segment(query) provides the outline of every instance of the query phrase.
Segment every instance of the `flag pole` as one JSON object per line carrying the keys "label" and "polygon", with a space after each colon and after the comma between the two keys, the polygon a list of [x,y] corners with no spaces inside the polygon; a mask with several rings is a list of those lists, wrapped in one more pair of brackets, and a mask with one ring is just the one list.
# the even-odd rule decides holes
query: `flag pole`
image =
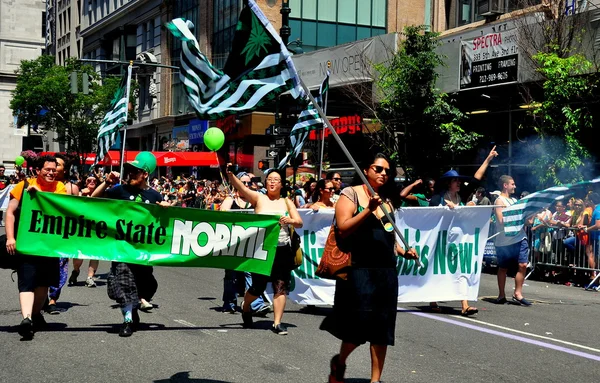
{"label": "flag pole", "polygon": [[[124,174],[123,174],[125,159],[126,131],[127,133],[127,121],[124,126],[123,135],[122,145],[121,150],[121,157],[120,172],[121,184],[123,181]],[[126,91],[126,95],[127,101],[126,103],[127,107],[127,116],[129,112],[129,101],[131,81],[133,64],[133,61],[130,61],[128,68]]]}
{"label": "flag pole", "polygon": [[[327,118],[322,108],[318,104],[301,78],[298,77],[299,82],[310,101],[321,117],[342,150],[369,191],[372,195],[376,194],[374,190],[358,165]],[[393,226],[395,232],[407,251],[411,248],[405,238],[400,231],[390,213],[384,204],[380,205],[380,206],[385,216]],[[415,261],[419,267],[422,267],[420,260],[415,258]]]}
{"label": "flag pole", "polygon": [[[325,132],[325,128],[323,127],[321,134],[322,134],[321,141],[320,154],[319,175],[319,179],[324,177],[322,176],[323,170],[324,150]],[[329,90],[326,91],[324,102],[324,106],[323,111],[326,116]],[[328,72],[331,66],[331,61],[327,61],[327,70]]]}

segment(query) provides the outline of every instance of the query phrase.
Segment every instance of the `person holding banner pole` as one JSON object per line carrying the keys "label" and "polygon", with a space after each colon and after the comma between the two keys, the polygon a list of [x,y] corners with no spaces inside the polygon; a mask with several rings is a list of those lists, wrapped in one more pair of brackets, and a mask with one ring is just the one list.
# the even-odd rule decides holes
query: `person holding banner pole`
{"label": "person holding banner pole", "polygon": [[[39,256],[22,255],[16,271],[18,280],[19,300],[23,319],[19,325],[18,332],[24,340],[32,340],[35,332],[44,328],[47,324],[41,312],[48,297],[48,287],[59,285],[59,258]],[[46,155],[38,158],[36,167],[37,177],[29,180],[26,190],[30,193],[43,192],[50,192],[65,195],[67,191],[64,184],[56,179],[57,171],[57,162],[55,157]],[[11,192],[11,199],[7,210],[6,221],[6,251],[13,256],[16,252],[16,241],[21,199],[29,197],[24,194],[25,181],[18,184]]]}
{"label": "person holding banner pole", "polygon": [[280,171],[276,169],[269,172],[266,179],[267,194],[262,194],[249,188],[232,173],[230,164],[227,165],[227,173],[230,184],[238,191],[240,195],[253,206],[256,214],[276,214],[281,216],[279,222],[281,227],[279,235],[278,244],[270,276],[252,274],[252,286],[245,292],[242,314],[244,328],[249,328],[253,326],[252,314],[250,308],[251,303],[259,297],[264,291],[268,282],[272,283],[274,295],[273,300],[274,320],[272,331],[279,335],[288,335],[287,327],[281,323],[286,303],[286,296],[289,291],[291,280],[291,272],[294,267],[294,258],[292,252],[289,225],[299,229],[303,226],[303,222],[294,204],[282,195],[283,182],[284,178]]}
{"label": "person holding banner pole", "polygon": [[[336,227],[341,237],[348,241],[352,256],[352,266],[349,270],[347,280],[337,279],[335,291],[333,313],[326,317],[320,327],[342,341],[339,353],[331,359],[330,366],[329,383],[343,382],[347,358],[360,345],[370,342],[371,366],[371,382],[379,382],[381,377],[388,346],[394,345],[398,295],[397,261],[395,252],[396,238],[393,227],[384,214],[382,205],[386,205],[387,211],[393,211],[392,199],[398,198],[394,182],[395,165],[385,154],[378,153],[361,168],[372,189],[376,193],[371,193],[365,184],[357,181],[357,186],[344,188],[336,205],[335,214]],[[400,254],[406,258],[415,260],[419,257],[412,248]]]}
{"label": "person holding banner pole", "polygon": [[[125,337],[131,336],[139,324],[140,320],[138,309],[143,299],[150,301],[157,290],[158,284],[153,275],[153,267],[149,266],[119,262],[112,262],[107,285],[107,292],[110,298],[119,303],[123,317],[123,321],[118,336]],[[133,161],[126,163],[124,168],[125,172],[124,183],[106,190],[108,186],[114,183],[118,178],[118,173],[111,173],[103,183],[97,187],[91,197],[98,197],[105,194],[107,198],[152,204],[157,204],[165,208],[170,206],[169,202],[164,201],[161,194],[149,187],[148,182],[148,176],[156,169],[156,158],[151,152],[140,152]]]}

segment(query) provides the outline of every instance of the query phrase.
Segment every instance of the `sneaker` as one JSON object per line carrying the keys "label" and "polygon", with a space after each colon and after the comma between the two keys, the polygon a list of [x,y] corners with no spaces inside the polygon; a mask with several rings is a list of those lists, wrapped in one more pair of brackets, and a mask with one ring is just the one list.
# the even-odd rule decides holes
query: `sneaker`
{"label": "sneaker", "polygon": [[253,326],[252,312],[242,312],[243,326],[243,328],[252,328]]}
{"label": "sneaker", "polygon": [[119,332],[119,336],[122,337],[128,337],[132,335],[133,333],[133,323],[131,322],[124,322],[121,327]]}
{"label": "sneaker", "polygon": [[33,314],[31,318],[33,326],[33,331],[36,332],[45,330],[47,327],[47,323],[44,318],[44,316],[40,313],[36,314]]}
{"label": "sneaker", "polygon": [[287,335],[288,333],[287,327],[286,326],[282,324],[277,324],[279,325],[274,325],[272,326],[272,330],[275,334],[280,335]]}
{"label": "sneaker", "polygon": [[235,306],[231,305],[224,305],[222,308],[222,312],[225,313],[234,314],[236,313],[236,309]]}
{"label": "sneaker", "polygon": [[70,277],[68,281],[68,286],[73,286],[77,284],[77,279],[79,275],[80,272],[76,270],[73,270]]}
{"label": "sneaker", "polygon": [[51,315],[56,315],[60,314],[60,312],[55,304],[49,304],[46,309],[46,312]]}
{"label": "sneaker", "polygon": [[262,306],[252,314],[254,314],[254,316],[262,317],[266,317],[267,314],[273,311],[272,306],[268,304],[266,304]]}
{"label": "sneaker", "polygon": [[86,287],[90,288],[94,288],[98,286],[96,284],[92,277],[88,277],[85,283]]}
{"label": "sneaker", "polygon": [[154,308],[153,304],[150,303],[145,300],[141,300],[140,303],[140,307],[138,308],[142,311],[146,311],[145,312],[150,310]]}
{"label": "sneaker", "polygon": [[33,329],[33,323],[31,319],[29,318],[24,318],[21,322],[19,326],[18,331],[19,335],[25,340],[29,340],[33,339],[34,334]]}

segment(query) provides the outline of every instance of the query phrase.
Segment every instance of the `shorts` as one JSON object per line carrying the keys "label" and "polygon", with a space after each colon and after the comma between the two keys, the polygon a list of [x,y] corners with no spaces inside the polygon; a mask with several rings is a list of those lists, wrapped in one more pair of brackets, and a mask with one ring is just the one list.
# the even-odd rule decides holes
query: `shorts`
{"label": "shorts", "polygon": [[282,246],[278,246],[276,252],[270,276],[252,273],[252,285],[247,291],[252,295],[260,297],[265,290],[268,282],[272,283],[274,296],[285,295],[289,293],[291,281],[291,272],[293,268],[293,254],[289,245]]}
{"label": "shorts", "polygon": [[42,287],[58,286],[60,279],[60,271],[59,258],[51,257],[33,256],[21,255],[21,260],[16,270],[18,279],[18,288],[19,292],[34,292],[35,288]]}
{"label": "shorts", "polygon": [[515,265],[515,263],[524,264],[528,263],[529,259],[529,249],[527,239],[524,239],[520,241],[511,245],[505,246],[497,246],[496,249],[497,260],[499,268],[507,269]]}

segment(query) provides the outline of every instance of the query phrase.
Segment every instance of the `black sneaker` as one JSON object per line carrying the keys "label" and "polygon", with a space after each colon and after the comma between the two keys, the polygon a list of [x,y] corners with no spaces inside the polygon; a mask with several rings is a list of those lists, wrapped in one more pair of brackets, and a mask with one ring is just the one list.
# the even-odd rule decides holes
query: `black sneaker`
{"label": "black sneaker", "polygon": [[242,312],[243,326],[243,328],[252,328],[253,326],[252,312]]}
{"label": "black sneaker", "polygon": [[56,315],[60,314],[60,312],[55,304],[49,304],[46,309],[45,311],[49,314],[52,315]]}
{"label": "black sneaker", "polygon": [[33,323],[31,319],[29,318],[24,318],[21,322],[19,326],[18,331],[19,335],[24,339],[22,340],[32,340],[34,335],[33,327]]}
{"label": "black sneaker", "polygon": [[36,314],[33,314],[31,318],[31,319],[33,323],[33,331],[36,332],[45,330],[47,327],[47,323],[44,318],[44,316],[40,313]]}
{"label": "black sneaker", "polygon": [[286,326],[282,324],[277,324],[279,325],[274,325],[272,326],[272,330],[275,334],[280,335],[287,335],[288,333],[287,327]]}
{"label": "black sneaker", "polygon": [[266,317],[268,313],[269,313],[273,311],[272,306],[268,304],[264,304],[264,305],[254,312],[253,315],[259,317]]}
{"label": "black sneaker", "polygon": [[128,337],[132,335],[133,333],[133,326],[132,322],[124,322],[121,327],[119,332],[119,336],[122,337]]}
{"label": "black sneaker", "polygon": [[70,277],[68,281],[68,286],[73,286],[77,284],[77,279],[79,275],[80,272],[76,270],[73,270]]}

